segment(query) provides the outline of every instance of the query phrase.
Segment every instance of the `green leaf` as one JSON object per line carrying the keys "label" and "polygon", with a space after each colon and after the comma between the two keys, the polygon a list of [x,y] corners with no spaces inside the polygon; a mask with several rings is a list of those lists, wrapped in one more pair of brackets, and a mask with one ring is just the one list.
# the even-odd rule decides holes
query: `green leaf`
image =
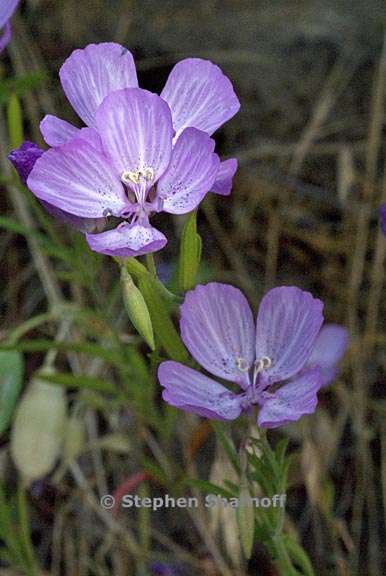
{"label": "green leaf", "polygon": [[283,535],[282,539],[289,554],[289,555],[296,565],[300,567],[304,576],[315,576],[315,573],[313,569],[309,558],[305,551],[297,542],[287,535]]}
{"label": "green leaf", "polygon": [[87,354],[91,356],[101,358],[107,362],[117,366],[121,366],[121,359],[117,356],[116,351],[108,349],[93,343],[87,342],[64,342],[49,340],[24,340],[16,344],[2,343],[0,345],[0,351],[13,349],[24,352],[41,352],[49,350],[59,350],[67,352],[70,351]]}
{"label": "green leaf", "polygon": [[6,430],[11,420],[18,396],[22,386],[24,369],[24,364],[22,355],[18,352],[10,350],[11,351],[0,351],[0,435]]}
{"label": "green leaf", "polygon": [[170,358],[176,361],[184,362],[188,362],[188,354],[180,338],[168,312],[167,306],[165,302],[158,286],[157,280],[149,274],[139,279],[139,288],[146,302],[151,318],[154,331],[164,349]]}
{"label": "green leaf", "polygon": [[197,212],[193,211],[188,218],[183,229],[181,239],[178,272],[178,280],[179,288],[183,291],[187,291],[195,286],[196,278],[200,263],[202,243],[201,238],[197,232]]}
{"label": "green leaf", "polygon": [[21,144],[23,142],[24,136],[22,112],[19,99],[17,95],[13,92],[9,100],[7,111],[7,118],[8,124],[9,138],[10,144],[12,148],[18,148]]}
{"label": "green leaf", "polygon": [[46,81],[47,77],[42,71],[30,73],[20,76],[2,79],[0,85],[0,104],[6,104],[10,97],[14,93],[20,97],[34,89],[39,87]]}
{"label": "green leaf", "polygon": [[225,498],[230,499],[236,496],[231,491],[227,490],[223,487],[218,486],[208,481],[200,479],[191,479],[187,478],[189,479],[184,480],[184,484],[194,487],[207,494],[219,495]]}
{"label": "green leaf", "polygon": [[105,380],[90,376],[76,375],[65,373],[59,373],[48,374],[38,373],[37,376],[40,380],[46,381],[50,383],[68,387],[72,387],[82,389],[91,389],[100,392],[110,394],[117,395],[117,390],[113,384]]}
{"label": "green leaf", "polygon": [[240,475],[240,468],[238,455],[234,447],[231,442],[224,433],[223,428],[220,422],[216,421],[211,421],[211,424],[219,441],[223,448],[229,460],[237,474]]}
{"label": "green leaf", "polygon": [[237,509],[237,517],[240,539],[245,558],[248,560],[251,556],[253,547],[254,539],[255,515],[255,511],[254,507],[250,501],[250,495],[248,482],[244,474],[241,478],[239,500],[239,505]]}

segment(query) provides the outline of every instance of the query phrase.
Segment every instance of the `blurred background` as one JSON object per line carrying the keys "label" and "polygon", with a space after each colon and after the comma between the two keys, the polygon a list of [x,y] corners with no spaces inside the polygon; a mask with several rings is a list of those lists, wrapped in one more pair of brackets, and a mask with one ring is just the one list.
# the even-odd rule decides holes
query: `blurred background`
{"label": "blurred background", "polygon": [[[45,216],[33,200],[16,186],[4,157],[10,148],[4,114],[12,92],[21,96],[25,137],[42,145],[38,123],[47,112],[78,122],[61,90],[57,70],[73,50],[93,42],[112,41],[122,43],[134,54],[141,86],[159,93],[173,64],[186,56],[207,58],[219,65],[231,79],[241,103],[241,111],[214,136],[223,157],[238,157],[239,167],[230,198],[208,197],[199,211],[199,231],[203,239],[202,282],[213,278],[242,287],[255,309],[264,291],[273,285],[294,284],[311,291],[325,302],[326,319],[349,327],[352,342],[335,385],[321,393],[318,412],[302,424],[272,435],[290,435],[293,458],[288,496],[288,527],[310,554],[317,575],[380,575],[385,573],[386,486],[385,389],[386,349],[385,239],[379,231],[378,206],[386,200],[385,143],[384,135],[386,60],[384,1],[370,0],[276,1],[218,0],[26,0],[13,19],[14,39],[0,61],[1,148],[0,243],[0,337],[3,341],[12,335],[25,355],[25,383],[39,367],[63,320],[74,322],[72,337],[78,344],[78,350],[58,346],[56,368],[101,381],[117,382],[119,369],[110,358],[94,356],[86,346],[101,346],[111,322],[121,347],[133,338],[129,324],[122,316],[117,268],[110,259],[89,253],[80,235]],[[134,476],[142,472],[158,476],[149,462],[153,455],[163,469],[158,442],[192,474],[216,474],[224,465],[207,423],[179,414],[175,439],[169,444],[143,413],[139,424],[125,404],[104,399],[109,390],[81,390],[80,380],[63,381],[70,406],[85,415],[88,452],[81,454],[69,472],[63,465],[63,453],[55,471],[34,482],[28,490],[29,521],[35,553],[46,574],[84,575],[171,574],[276,574],[263,547],[257,547],[248,568],[241,568],[237,540],[225,518],[193,518],[184,513],[152,513],[152,519],[132,517],[124,511],[114,520],[98,511],[97,494],[111,493],[119,486],[152,490],[150,480]],[[173,277],[182,222],[162,215],[156,223],[169,237],[167,249],[155,257],[159,272],[166,279]],[[10,433],[7,429],[0,438],[0,475],[11,502],[18,476],[8,454]],[[135,559],[131,537],[139,527],[141,547],[160,552],[159,566]],[[0,574],[19,574],[12,567],[0,569]],[[108,319],[102,317],[105,301],[110,305]],[[154,390],[155,403],[160,406],[158,389]],[[49,318],[39,318],[51,308]]]}

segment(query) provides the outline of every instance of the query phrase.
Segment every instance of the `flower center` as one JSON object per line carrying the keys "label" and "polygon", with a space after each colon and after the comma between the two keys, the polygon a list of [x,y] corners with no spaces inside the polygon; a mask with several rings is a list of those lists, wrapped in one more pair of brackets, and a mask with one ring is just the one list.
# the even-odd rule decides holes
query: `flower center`
{"label": "flower center", "polygon": [[123,171],[121,175],[121,179],[123,183],[128,185],[133,184],[140,184],[142,179],[148,182],[154,179],[154,169],[150,167],[147,167],[142,170],[131,171],[127,170]]}

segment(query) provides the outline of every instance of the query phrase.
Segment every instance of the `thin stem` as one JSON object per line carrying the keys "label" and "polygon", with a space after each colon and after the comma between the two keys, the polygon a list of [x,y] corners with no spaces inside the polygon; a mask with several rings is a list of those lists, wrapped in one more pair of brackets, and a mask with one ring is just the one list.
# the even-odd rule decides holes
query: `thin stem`
{"label": "thin stem", "polygon": [[146,255],[146,264],[149,272],[155,277],[157,277],[157,271],[156,267],[153,253],[149,253],[147,254]]}

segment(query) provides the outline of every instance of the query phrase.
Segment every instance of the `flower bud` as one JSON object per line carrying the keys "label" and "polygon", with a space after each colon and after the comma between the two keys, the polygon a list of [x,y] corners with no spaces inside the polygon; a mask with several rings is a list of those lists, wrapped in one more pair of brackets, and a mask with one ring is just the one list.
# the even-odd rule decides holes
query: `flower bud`
{"label": "flower bud", "polygon": [[60,387],[46,383],[38,379],[33,379],[20,401],[17,408],[11,435],[11,454],[17,469],[28,484],[48,474],[54,466],[62,447],[66,417],[66,402],[64,390]]}
{"label": "flower bud", "polygon": [[121,276],[124,302],[127,313],[132,323],[138,332],[144,339],[151,349],[154,350],[155,348],[154,336],[152,324],[149,312],[145,301],[141,292],[134,283],[126,268],[123,266],[121,270]]}

